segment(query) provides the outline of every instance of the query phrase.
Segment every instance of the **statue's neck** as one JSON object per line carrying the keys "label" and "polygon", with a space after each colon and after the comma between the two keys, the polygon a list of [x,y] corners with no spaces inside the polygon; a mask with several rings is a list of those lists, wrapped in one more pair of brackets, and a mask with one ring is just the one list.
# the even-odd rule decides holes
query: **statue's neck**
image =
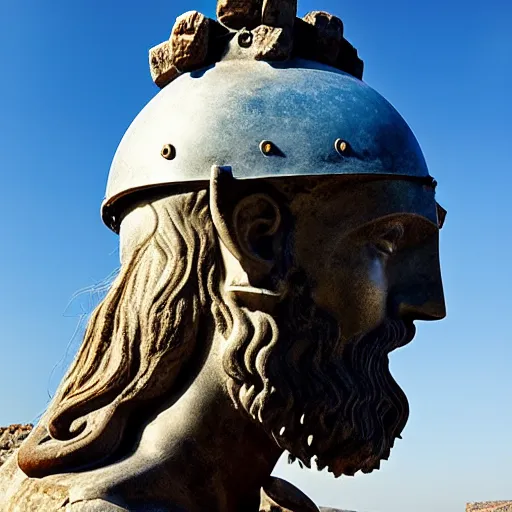
{"label": "statue's neck", "polygon": [[134,453],[116,464],[93,472],[102,482],[102,487],[107,489],[102,498],[121,496],[130,510],[136,509],[136,503],[153,502],[176,506],[176,510],[226,512],[258,510],[260,488],[267,480],[281,452],[259,426],[247,418],[233,406],[225,388],[226,377],[220,370],[220,340],[214,340],[211,352],[195,379],[181,396],[163,407],[159,413],[145,428]]}

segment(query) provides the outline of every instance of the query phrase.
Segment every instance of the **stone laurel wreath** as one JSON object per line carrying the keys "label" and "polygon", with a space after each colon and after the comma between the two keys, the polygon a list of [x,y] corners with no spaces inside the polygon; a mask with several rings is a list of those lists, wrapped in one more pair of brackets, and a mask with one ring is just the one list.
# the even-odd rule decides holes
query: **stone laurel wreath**
{"label": "stone laurel wreath", "polygon": [[182,73],[201,69],[221,60],[231,40],[237,36],[239,47],[250,48],[250,54],[255,60],[274,61],[282,61],[295,57],[318,61],[337,68],[359,79],[363,77],[363,61],[358,58],[357,50],[343,37],[344,28],[342,20],[326,12],[316,11],[310,12],[302,19],[296,18],[297,0],[217,0],[217,21],[208,18],[196,11],[190,11],[178,17],[172,31],[170,39],[151,49],[149,53],[149,59],[152,78],[158,87],[163,88]]}

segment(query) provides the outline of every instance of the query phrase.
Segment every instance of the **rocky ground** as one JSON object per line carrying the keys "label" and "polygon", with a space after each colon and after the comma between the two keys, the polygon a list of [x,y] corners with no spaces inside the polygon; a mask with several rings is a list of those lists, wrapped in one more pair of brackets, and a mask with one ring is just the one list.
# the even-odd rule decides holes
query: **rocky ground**
{"label": "rocky ground", "polygon": [[496,501],[492,502],[468,503],[466,507],[466,512],[512,512],[512,501]]}
{"label": "rocky ground", "polygon": [[4,463],[11,454],[17,449],[33,428],[33,426],[29,424],[25,425],[15,424],[8,427],[0,427],[0,466]]}

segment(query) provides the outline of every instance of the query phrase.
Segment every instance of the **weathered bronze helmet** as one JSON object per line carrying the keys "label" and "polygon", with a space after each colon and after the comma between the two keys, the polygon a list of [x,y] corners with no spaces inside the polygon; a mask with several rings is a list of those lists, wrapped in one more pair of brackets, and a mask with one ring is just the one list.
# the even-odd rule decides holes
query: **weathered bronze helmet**
{"label": "weathered bronze helmet", "polygon": [[[327,58],[305,59],[291,52],[286,60],[270,61],[258,58],[262,43],[257,36],[261,26],[252,32],[245,30],[223,34],[225,50],[218,61],[180,75],[170,63],[167,69],[175,72],[173,79],[137,116],[121,141],[111,167],[102,214],[105,224],[117,231],[120,212],[118,201],[144,189],[187,182],[209,181],[212,166],[230,166],[234,179],[252,179],[314,175],[381,175],[423,180],[428,184],[432,183],[421,149],[409,126],[395,109],[377,92],[334,62],[325,65]],[[188,13],[197,17],[188,26],[200,25],[199,13]],[[298,28],[306,24],[301,20],[295,20],[295,38]]]}

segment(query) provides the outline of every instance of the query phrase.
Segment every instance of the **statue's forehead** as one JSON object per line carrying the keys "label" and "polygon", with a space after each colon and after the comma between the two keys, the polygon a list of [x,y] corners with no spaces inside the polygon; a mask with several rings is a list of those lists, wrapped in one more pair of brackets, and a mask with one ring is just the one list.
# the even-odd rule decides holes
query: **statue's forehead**
{"label": "statue's forehead", "polygon": [[426,220],[436,226],[441,227],[446,212],[436,203],[434,187],[420,182],[409,180],[384,179],[380,180],[354,180],[348,181],[334,177],[318,187],[315,191],[317,210],[316,215],[320,215],[328,227],[338,227],[342,226],[344,230],[351,230],[367,224],[398,215],[408,216],[419,219]]}

